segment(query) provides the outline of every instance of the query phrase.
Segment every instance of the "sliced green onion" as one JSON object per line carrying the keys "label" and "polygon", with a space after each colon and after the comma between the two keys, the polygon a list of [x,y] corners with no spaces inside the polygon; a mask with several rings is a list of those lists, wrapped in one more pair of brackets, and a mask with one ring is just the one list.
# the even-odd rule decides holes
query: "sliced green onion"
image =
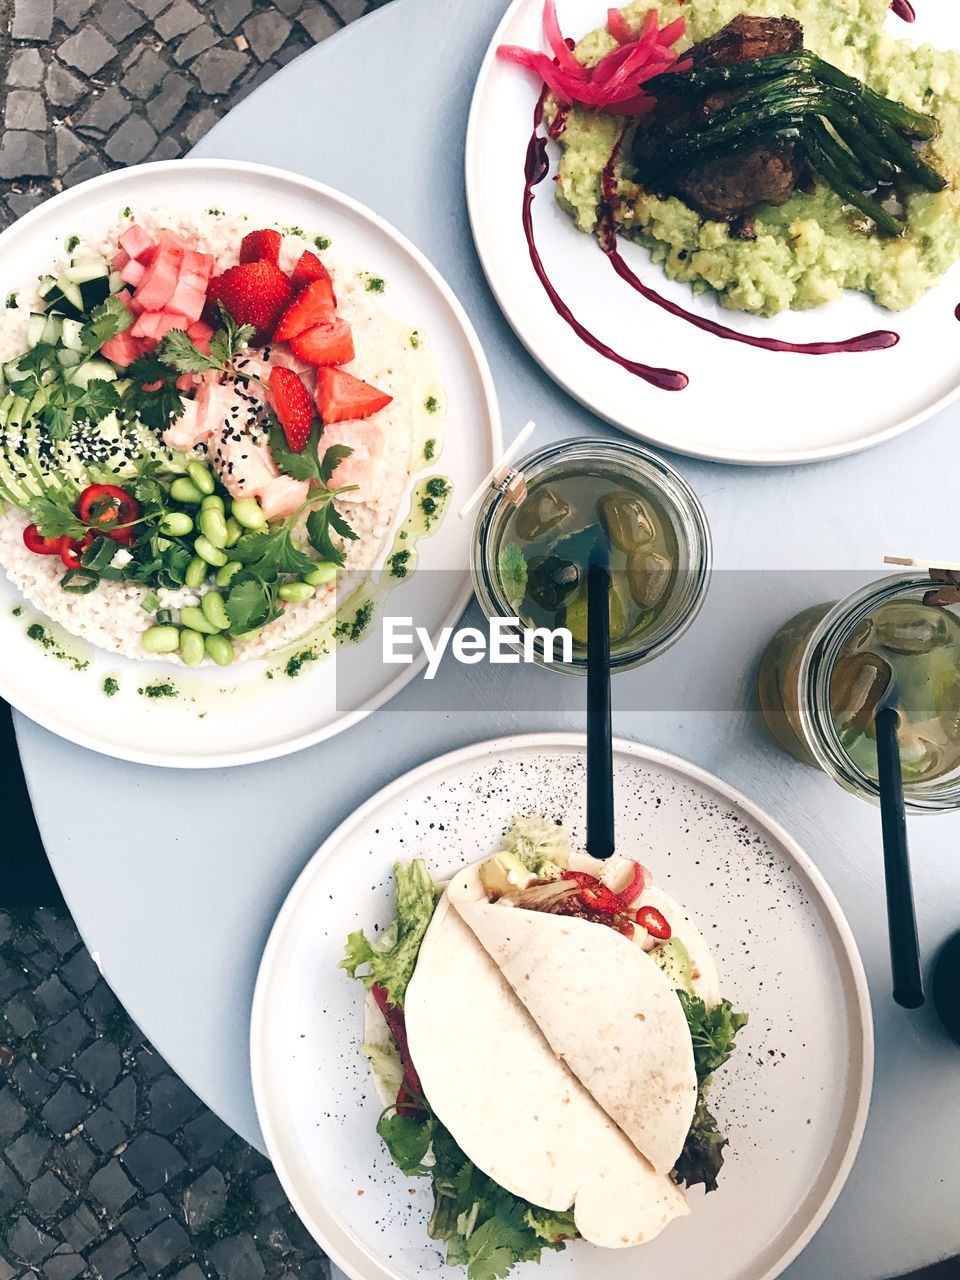
{"label": "sliced green onion", "polygon": [[88,594],[98,587],[100,580],[99,574],[86,568],[69,569],[60,582],[61,589],[66,592],[74,594]]}
{"label": "sliced green onion", "polygon": [[156,612],[156,625],[171,625],[174,621],[174,614],[173,610],[167,609],[158,609]]}
{"label": "sliced green onion", "polygon": [[143,600],[140,607],[146,612],[150,613],[154,613],[159,609],[161,602],[159,596],[154,592],[150,592]]}
{"label": "sliced green onion", "polygon": [[104,570],[110,565],[118,549],[116,542],[104,537],[98,537],[92,544],[81,553],[81,561],[83,566],[97,572]]}

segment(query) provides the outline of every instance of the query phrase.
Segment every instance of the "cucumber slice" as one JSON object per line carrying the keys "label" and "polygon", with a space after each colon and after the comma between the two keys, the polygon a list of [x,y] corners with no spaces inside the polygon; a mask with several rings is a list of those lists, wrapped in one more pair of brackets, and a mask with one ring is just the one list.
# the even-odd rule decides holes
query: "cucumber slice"
{"label": "cucumber slice", "polygon": [[89,259],[73,262],[65,270],[63,274],[67,280],[80,284],[101,278],[105,279],[109,278],[109,267],[103,259]]}
{"label": "cucumber slice", "polygon": [[57,277],[57,288],[64,301],[74,307],[78,313],[83,314],[83,300],[81,291],[78,284],[70,280],[65,273]]}
{"label": "cucumber slice", "polygon": [[56,289],[57,285],[55,277],[51,275],[46,275],[40,278],[38,285],[38,293],[43,298],[47,298],[50,293]]}
{"label": "cucumber slice", "polygon": [[[83,325],[81,321],[64,317],[61,322],[61,332],[60,339],[62,347],[75,352],[83,351],[82,329]],[[75,360],[65,363],[77,363]]]}
{"label": "cucumber slice", "polygon": [[45,321],[41,340],[45,343],[51,345],[57,345],[61,339],[62,319],[54,315],[44,316]]}
{"label": "cucumber slice", "polygon": [[[73,368],[82,363],[83,359],[83,352],[62,346],[57,350],[56,357],[58,362],[62,368],[67,369]],[[73,322],[65,320],[64,323],[73,323]]]}
{"label": "cucumber slice", "polygon": [[114,294],[120,292],[125,283],[120,273],[116,271],[111,271],[109,277],[109,293]]}
{"label": "cucumber slice", "polygon": [[102,359],[93,358],[76,367],[69,376],[69,381],[81,387],[86,387],[91,380],[115,381],[117,377],[116,371],[111,364]]}
{"label": "cucumber slice", "polygon": [[43,339],[44,331],[48,318],[44,313],[31,313],[28,320],[27,327],[27,344],[32,348],[39,344]]}
{"label": "cucumber slice", "polygon": [[25,379],[29,376],[26,372],[21,371],[17,362],[13,361],[4,366],[4,376],[7,383],[12,387],[17,383]]}
{"label": "cucumber slice", "polygon": [[82,282],[79,286],[83,303],[84,312],[89,312],[105,300],[109,294],[109,281],[107,276],[102,276],[88,281]]}

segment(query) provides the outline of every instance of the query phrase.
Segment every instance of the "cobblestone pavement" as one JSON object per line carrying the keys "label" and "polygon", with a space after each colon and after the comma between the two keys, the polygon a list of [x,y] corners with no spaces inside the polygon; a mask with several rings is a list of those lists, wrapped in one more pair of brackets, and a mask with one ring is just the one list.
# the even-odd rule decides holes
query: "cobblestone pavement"
{"label": "cobblestone pavement", "polygon": [[183,155],[229,108],[300,53],[385,0],[120,0],[0,0],[0,106],[4,126],[0,141],[0,229],[55,192],[113,168]]}
{"label": "cobblestone pavement", "polygon": [[290,1209],[270,1165],[206,1109],[143,1038],[104,983],[68,916],[48,910],[0,913],[0,1280],[154,1280],[262,1280],[327,1280],[329,1266]]}

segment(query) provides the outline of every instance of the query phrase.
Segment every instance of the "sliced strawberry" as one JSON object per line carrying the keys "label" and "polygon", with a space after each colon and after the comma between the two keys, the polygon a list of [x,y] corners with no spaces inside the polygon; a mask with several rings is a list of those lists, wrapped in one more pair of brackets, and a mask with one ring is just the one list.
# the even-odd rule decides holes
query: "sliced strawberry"
{"label": "sliced strawberry", "polygon": [[288,446],[294,452],[301,452],[309,439],[314,412],[310,396],[301,378],[292,370],[282,366],[274,366],[269,376],[269,394],[272,407],[284,430]]}
{"label": "sliced strawberry", "polygon": [[243,264],[263,260],[278,264],[282,238],[278,230],[264,229],[248,233],[241,241],[239,261]]}
{"label": "sliced strawberry", "polygon": [[330,276],[326,268],[317,256],[310,251],[304,251],[297,263],[291,275],[291,285],[295,296],[315,280],[329,280]]}
{"label": "sliced strawberry", "polygon": [[299,334],[318,325],[333,322],[336,317],[336,301],[330,276],[310,283],[285,310],[275,333],[275,341],[288,341]]}
{"label": "sliced strawberry", "polygon": [[207,285],[205,302],[201,319],[209,325],[216,325],[218,318],[218,305],[222,276],[217,275],[210,278]]}
{"label": "sliced strawberry", "polygon": [[219,279],[218,299],[237,323],[253,325],[257,331],[253,341],[259,346],[271,338],[276,321],[290,301],[291,290],[288,278],[275,264],[263,260],[241,264],[228,268]]}
{"label": "sliced strawberry", "polygon": [[318,366],[332,366],[345,364],[354,359],[355,352],[351,329],[347,322],[341,319],[337,319],[332,322],[315,326],[298,335],[290,340],[291,349],[298,358],[308,363]]}
{"label": "sliced strawberry", "polygon": [[318,369],[316,396],[316,403],[323,423],[333,423],[366,418],[388,405],[392,400],[392,396],[340,369],[326,367]]}

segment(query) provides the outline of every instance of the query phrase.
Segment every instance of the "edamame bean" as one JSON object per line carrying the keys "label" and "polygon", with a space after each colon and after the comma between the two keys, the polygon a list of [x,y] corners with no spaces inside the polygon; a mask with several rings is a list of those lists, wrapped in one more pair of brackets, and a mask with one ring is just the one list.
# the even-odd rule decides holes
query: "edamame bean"
{"label": "edamame bean", "polygon": [[183,606],[180,610],[180,621],[184,626],[204,635],[212,635],[217,633],[218,629],[208,619],[201,608],[193,606]]}
{"label": "edamame bean", "polygon": [[231,514],[241,526],[247,529],[254,530],[262,528],[266,521],[263,511],[256,499],[252,498],[234,499],[231,509]]}
{"label": "edamame bean", "polygon": [[229,626],[229,619],[226,612],[223,596],[217,591],[210,590],[201,598],[201,610],[209,622],[219,631],[227,630]]}
{"label": "edamame bean", "polygon": [[190,561],[185,572],[185,585],[192,590],[197,590],[203,585],[209,571],[209,564],[199,556],[195,556]]}
{"label": "edamame bean", "polygon": [[170,495],[176,501],[189,505],[200,505],[203,495],[190,478],[186,477],[179,477],[172,482],[170,489]]}
{"label": "edamame bean", "polygon": [[193,530],[193,521],[187,513],[173,511],[165,514],[160,521],[159,527],[163,533],[174,537],[189,535]]}
{"label": "edamame bean", "polygon": [[223,513],[215,509],[209,509],[200,513],[199,522],[200,528],[203,534],[216,548],[221,549],[226,545],[227,537],[227,526]]}
{"label": "edamame bean", "polygon": [[307,601],[315,595],[315,588],[304,581],[287,583],[281,586],[278,593],[281,599],[293,603],[301,603]]}
{"label": "edamame bean", "polygon": [[201,510],[204,511],[214,509],[224,512],[225,506],[223,498],[215,493],[204,497],[201,503]]}
{"label": "edamame bean", "polygon": [[214,545],[206,535],[202,535],[194,541],[194,550],[197,556],[215,568],[222,568],[227,562],[228,558],[225,553]]}
{"label": "edamame bean", "polygon": [[234,648],[228,637],[220,634],[206,636],[205,642],[206,651],[216,664],[222,666],[230,665],[234,659]]}
{"label": "edamame bean", "polygon": [[214,494],[215,484],[214,478],[209,469],[202,463],[198,461],[190,461],[187,466],[187,474],[201,494],[210,495]]}
{"label": "edamame bean", "polygon": [[334,581],[338,572],[337,565],[332,562],[319,562],[314,570],[304,575],[304,581],[310,585],[316,587],[326,585]]}
{"label": "edamame bean", "polygon": [[246,643],[254,640],[260,635],[261,628],[254,629],[240,633],[231,633],[233,640],[238,643]]}
{"label": "edamame bean", "polygon": [[223,587],[228,586],[233,576],[243,568],[242,564],[236,561],[230,561],[218,570],[215,576],[215,580],[218,586]]}
{"label": "edamame bean", "polygon": [[226,521],[227,534],[226,547],[231,548],[239,541],[244,532],[240,524],[231,516]]}
{"label": "edamame bean", "polygon": [[184,628],[179,634],[179,648],[182,661],[189,666],[198,666],[203,660],[205,652],[204,636],[192,629]]}
{"label": "edamame bean", "polygon": [[174,626],[152,626],[144,632],[141,639],[143,649],[149,653],[166,654],[176,651],[179,644],[179,630]]}

